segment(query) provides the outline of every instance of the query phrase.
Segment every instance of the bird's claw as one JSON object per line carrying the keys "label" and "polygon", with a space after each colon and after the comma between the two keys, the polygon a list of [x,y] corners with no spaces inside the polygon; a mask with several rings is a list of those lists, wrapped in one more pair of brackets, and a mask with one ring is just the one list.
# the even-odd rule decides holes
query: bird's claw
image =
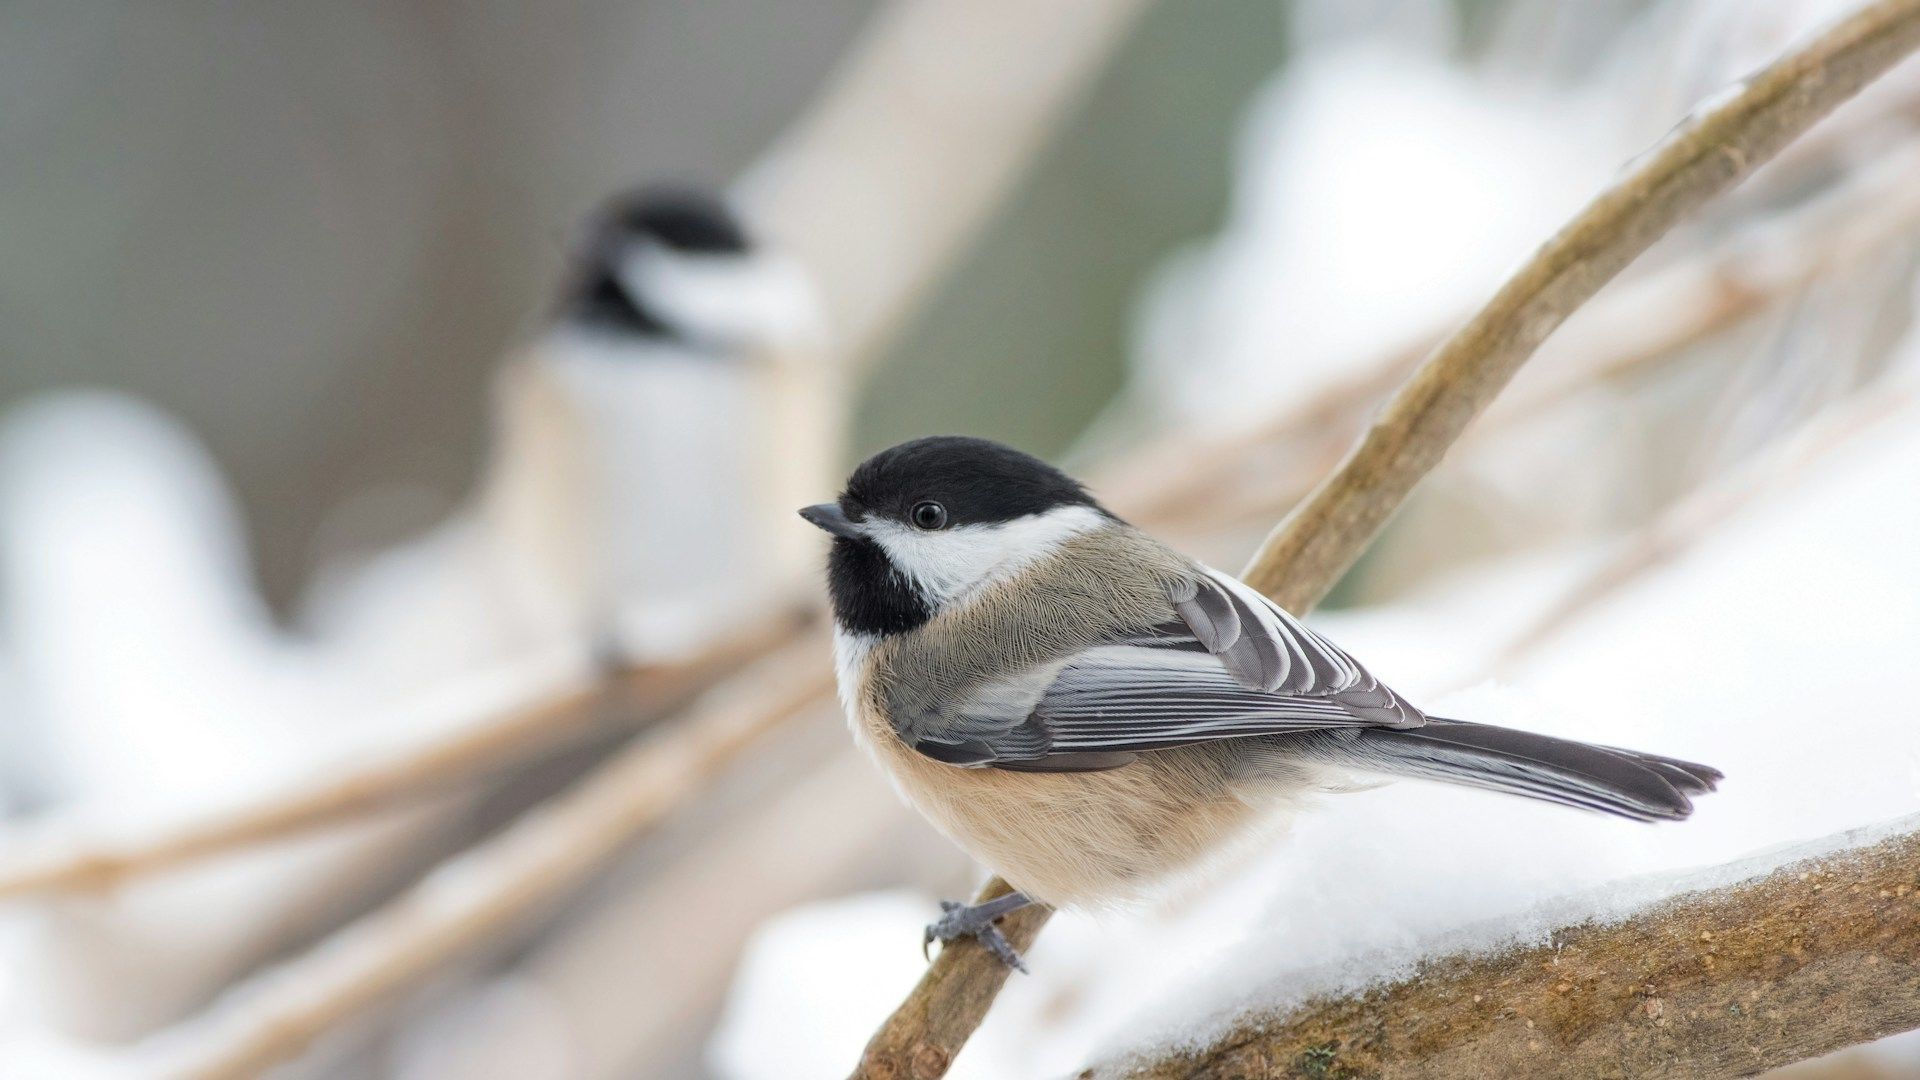
{"label": "bird's claw", "polygon": [[942,900],[942,917],[926,927],[923,937],[923,956],[928,955],[928,947],[936,939],[946,945],[963,938],[971,938],[977,941],[1005,965],[1023,973],[1029,972],[1024,961],[995,924],[1000,916],[957,901]]}

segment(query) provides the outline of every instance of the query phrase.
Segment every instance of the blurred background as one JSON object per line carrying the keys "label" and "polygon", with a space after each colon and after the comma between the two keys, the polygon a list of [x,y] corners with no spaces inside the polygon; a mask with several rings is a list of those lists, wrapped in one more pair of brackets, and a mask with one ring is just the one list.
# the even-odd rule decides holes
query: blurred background
{"label": "blurred background", "polygon": [[[559,5],[43,5],[14,11],[0,47],[0,651],[0,1059],[8,1076],[791,1077],[838,1075],[919,971],[918,926],[976,874],[856,759],[824,698],[660,788],[663,812],[563,801],[593,782],[638,801],[659,772],[610,773],[670,726],[741,708],[723,676],[754,669],[770,626],[817,599],[817,541],[789,517],[867,453],[920,433],[979,433],[1070,464],[1117,510],[1230,569],[1341,452],[1400,374],[1625,164],[1710,96],[1851,6],[1842,0],[1217,0],[1202,6],[1107,0],[1039,14],[1015,3],[610,0]],[[1404,785],[1330,802],[1331,819],[1164,912],[1056,924],[955,1075],[1055,1076],[1363,957],[1631,874],[1684,870],[1910,812],[1920,791],[1920,743],[1906,717],[1843,709],[1779,672],[1822,671],[1858,701],[1914,701],[1920,626],[1920,429],[1912,403],[1920,216],[1920,72],[1907,63],[1659,247],[1563,329],[1346,582],[1323,621],[1349,649],[1419,700],[1717,763],[1735,780],[1684,829],[1642,831]],[[588,719],[549,739],[533,724],[484,769],[410,771],[378,807],[247,844],[172,845],[200,822],[258,821],[254,808],[560,702]],[[606,209],[616,194],[663,182],[726,198],[753,246],[711,251]],[[615,290],[655,289],[668,325],[622,339],[581,304],[604,268]],[[645,674],[696,662],[707,696],[581,697],[610,670]],[[1909,1076],[1919,1058],[1897,1044],[1799,1068],[1802,1076]],[[89,851],[165,863],[104,882],[83,872]],[[673,261],[716,305],[756,297],[710,334]],[[473,901],[457,943],[414,928]],[[1864,779],[1839,745],[1881,748]]]}

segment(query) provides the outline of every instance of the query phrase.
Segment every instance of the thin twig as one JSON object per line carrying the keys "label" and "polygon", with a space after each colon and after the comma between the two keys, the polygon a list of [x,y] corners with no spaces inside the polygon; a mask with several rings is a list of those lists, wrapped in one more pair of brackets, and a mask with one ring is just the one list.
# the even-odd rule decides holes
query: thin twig
{"label": "thin twig", "polygon": [[1442,344],[1387,406],[1338,470],[1276,528],[1244,572],[1247,582],[1289,607],[1309,608],[1345,572],[1416,484],[1550,333],[1624,267],[1686,215],[1731,186],[1920,43],[1920,2],[1883,0],[1870,4],[1757,74],[1728,98],[1685,122],[1547,243],[1469,322]]}
{"label": "thin twig", "polygon": [[[1410,492],[1553,329],[1685,215],[1733,184],[1920,44],[1920,0],[1883,0],[1863,8],[1758,73],[1731,95],[1682,124],[1537,252],[1469,322],[1442,344],[1398,391],[1340,467],[1273,531],[1241,576],[1294,612],[1311,609],[1347,570]],[[944,950],[898,1010],[877,1031],[853,1074],[857,1078],[930,1078],[944,1075],[1009,975],[981,948],[962,943]],[[1018,948],[1031,944],[1049,913],[1037,905],[1007,918],[1002,928]],[[980,896],[1009,888],[996,877]]]}
{"label": "thin twig", "polygon": [[398,750],[316,774],[314,779],[281,787],[261,798],[158,833],[124,839],[87,842],[58,833],[9,841],[16,853],[0,864],[0,900],[43,891],[108,888],[133,877],[176,868],[204,858],[284,838],[428,796],[435,791],[565,747],[569,740],[608,730],[612,721],[625,728],[667,713],[793,633],[793,622],[772,620],[749,636],[729,640],[686,660],[646,666],[604,682],[579,685],[532,706],[509,708],[497,715]]}
{"label": "thin twig", "polygon": [[1469,685],[1491,677],[1556,638],[1602,601],[1656,568],[1668,564],[1760,496],[1779,497],[1833,453],[1884,427],[1891,420],[1909,415],[1916,399],[1911,387],[1876,387],[1856,392],[1850,402],[1821,415],[1805,429],[1740,468],[1735,475],[1687,497],[1635,532],[1611,557],[1572,586],[1496,652],[1485,676],[1464,681]]}
{"label": "thin twig", "polygon": [[[1080,1080],[1216,1080],[1288,1075],[1377,1078],[1520,1076],[1545,1078],[1745,1076],[1920,1026],[1920,819],[1911,818],[1810,844],[1759,862],[1691,874],[1672,883],[1631,885],[1652,901],[1622,912],[1618,885],[1556,910],[1561,924],[1543,943],[1511,944],[1424,961],[1414,975],[1359,991],[1322,997],[1279,1012],[1248,1015],[1199,1046],[1100,1065],[1080,1073]],[[1568,908],[1598,913],[1595,919],[1567,919]]]}
{"label": "thin twig", "polygon": [[661,820],[756,739],[823,699],[832,681],[823,640],[811,635],[763,660],[710,696],[680,722],[622,752],[562,795],[528,813],[503,833],[450,860],[398,898],[314,948],[240,987],[210,1017],[169,1037],[188,1046],[165,1074],[204,1080],[241,1080],[297,1056],[318,1037],[375,1007],[455,958],[496,938],[502,929],[532,916],[579,886],[639,833]]}
{"label": "thin twig", "polygon": [[[1678,356],[1846,266],[1854,265],[1914,237],[1920,222],[1920,146],[1909,136],[1895,150],[1847,177],[1827,192],[1773,219],[1750,223],[1713,242],[1706,251],[1643,275],[1633,276],[1602,292],[1546,344],[1532,367],[1541,377],[1516,386],[1466,438],[1479,439],[1538,416],[1597,383],[1622,379]],[[1403,381],[1441,337],[1434,333],[1416,346],[1402,345],[1298,406],[1243,432],[1207,441],[1172,437],[1109,472],[1108,483],[1136,517],[1195,522],[1208,529],[1271,517],[1290,508],[1350,445],[1365,409]]]}

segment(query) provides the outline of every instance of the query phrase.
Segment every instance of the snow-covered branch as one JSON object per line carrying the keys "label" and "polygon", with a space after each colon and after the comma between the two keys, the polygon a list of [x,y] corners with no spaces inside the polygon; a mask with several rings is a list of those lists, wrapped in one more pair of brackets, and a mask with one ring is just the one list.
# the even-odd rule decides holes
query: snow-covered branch
{"label": "snow-covered branch", "polygon": [[[1920,0],[1883,0],[1869,5],[1805,43],[1682,124],[1541,248],[1468,323],[1446,340],[1397,391],[1347,458],[1269,537],[1243,573],[1246,580],[1294,611],[1310,609],[1327,593],[1409,494],[1551,332],[1680,219],[1769,159],[1801,133],[1920,45]],[[869,1044],[853,1076],[875,1078],[943,1076],[1008,977],[1008,970],[980,949],[963,944],[945,950]],[[1022,951],[1036,938],[1049,913],[1037,905],[1006,918],[1002,931]],[[980,898],[1009,887],[995,878]]]}
{"label": "snow-covered branch", "polygon": [[1333,1077],[1530,1076],[1536,1077],[1748,1075],[1920,1026],[1920,816],[1729,865],[1676,878],[1633,882],[1539,913],[1535,922],[1556,929],[1423,960],[1412,971],[1391,981],[1243,1017],[1195,1045],[1098,1065],[1081,1073],[1082,1080],[1141,1080],[1296,1075]]}

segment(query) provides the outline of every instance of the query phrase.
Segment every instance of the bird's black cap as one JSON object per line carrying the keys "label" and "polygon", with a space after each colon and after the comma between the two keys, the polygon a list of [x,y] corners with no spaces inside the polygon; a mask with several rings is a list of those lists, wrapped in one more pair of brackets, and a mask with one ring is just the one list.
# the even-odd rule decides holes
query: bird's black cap
{"label": "bird's black cap", "polygon": [[754,250],[750,238],[728,206],[716,195],[691,187],[653,186],[610,198],[593,214],[562,301],[562,316],[580,326],[656,338],[673,338],[678,333],[644,296],[634,296],[618,275],[618,262],[626,245],[647,240],[680,254],[719,257],[748,255]]}
{"label": "bird's black cap", "polygon": [[932,436],[905,442],[871,456],[854,470],[841,497],[842,508],[853,517],[875,514],[906,520],[913,507],[926,500],[941,503],[950,526],[1003,522],[1065,506],[1087,506],[1106,513],[1080,483],[1041,459],[991,440],[962,436]]}
{"label": "bird's black cap", "polygon": [[604,206],[598,218],[600,229],[626,237],[650,238],[675,251],[706,254],[744,254],[753,247],[742,225],[726,203],[715,194],[692,187],[654,186],[617,196]]}
{"label": "bird's black cap", "polygon": [[915,509],[928,502],[939,504],[938,529],[1005,522],[1066,506],[1085,506],[1107,515],[1081,484],[1040,459],[987,439],[940,435],[906,442],[872,456],[856,468],[838,502],[802,509],[805,519],[835,536],[827,567],[829,592],[837,625],[857,633],[883,635],[905,633],[929,621],[935,607],[922,588],[895,567],[879,544],[865,535],[862,526],[877,517],[913,524]]}

